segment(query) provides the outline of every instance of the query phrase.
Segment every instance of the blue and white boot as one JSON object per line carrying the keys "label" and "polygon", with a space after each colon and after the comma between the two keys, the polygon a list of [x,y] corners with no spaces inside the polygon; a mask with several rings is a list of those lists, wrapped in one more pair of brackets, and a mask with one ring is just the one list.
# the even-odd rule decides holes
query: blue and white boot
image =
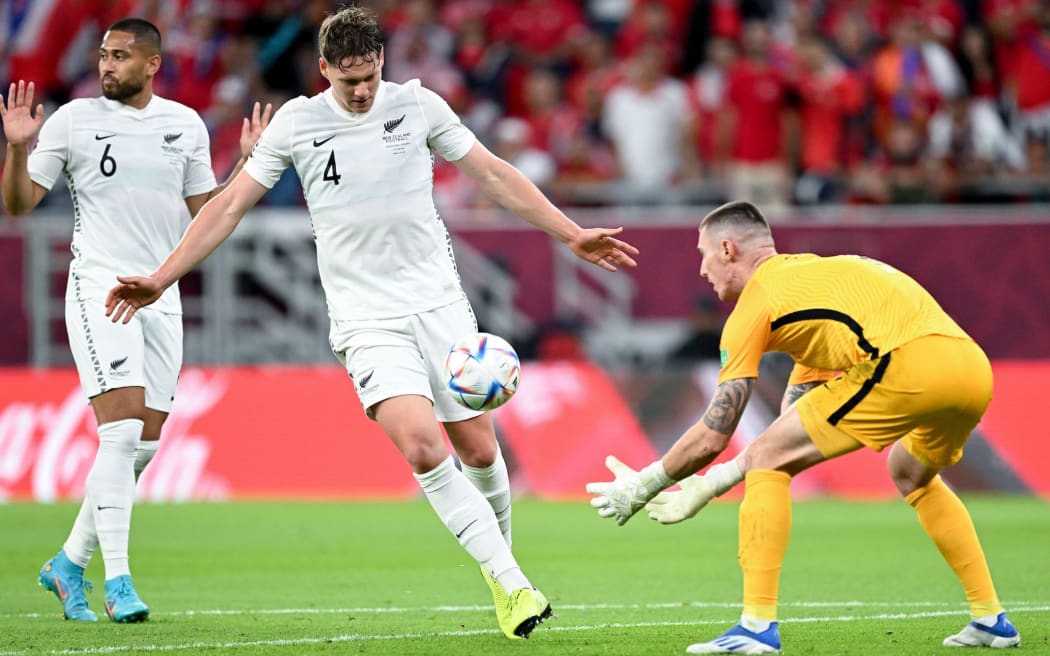
{"label": "blue and white boot", "polygon": [[1018,631],[1007,618],[1005,612],[999,612],[994,625],[989,627],[974,621],[969,622],[960,632],[945,639],[942,645],[950,647],[984,647],[999,648],[1020,647],[1020,637]]}
{"label": "blue and white boot", "polygon": [[777,622],[772,622],[767,629],[759,633],[751,631],[738,624],[710,642],[691,644],[685,651],[690,654],[775,654],[780,653],[781,645]]}

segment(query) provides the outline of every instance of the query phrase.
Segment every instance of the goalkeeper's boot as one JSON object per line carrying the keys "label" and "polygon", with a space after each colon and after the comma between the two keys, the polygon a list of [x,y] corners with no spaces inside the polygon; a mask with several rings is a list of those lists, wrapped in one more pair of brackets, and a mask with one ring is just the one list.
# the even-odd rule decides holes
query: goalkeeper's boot
{"label": "goalkeeper's boot", "polygon": [[105,605],[107,614],[112,621],[120,623],[131,623],[147,621],[149,614],[149,608],[142,602],[134,588],[129,575],[123,575],[105,581]]}
{"label": "goalkeeper's boot", "polygon": [[780,653],[781,645],[777,622],[772,622],[768,629],[759,633],[753,632],[738,624],[710,642],[691,644],[685,651],[690,654],[773,654]]}
{"label": "goalkeeper's boot", "polygon": [[79,621],[94,622],[98,619],[96,613],[88,608],[85,590],[90,592],[93,584],[83,578],[84,568],[77,565],[69,560],[64,551],[60,551],[56,556],[45,563],[39,573],[39,584],[47,590],[55,594],[63,605],[64,619]]}
{"label": "goalkeeper's boot", "polygon": [[532,588],[521,588],[508,594],[498,582],[482,568],[482,573],[493,595],[498,623],[505,636],[509,639],[519,639],[528,638],[532,631],[543,621],[552,616],[553,611],[546,597],[540,592]]}
{"label": "goalkeeper's boot", "polygon": [[1007,618],[1005,612],[999,612],[994,626],[986,626],[971,620],[960,632],[945,639],[942,645],[950,647],[986,647],[997,648],[1020,647],[1020,636],[1013,624]]}

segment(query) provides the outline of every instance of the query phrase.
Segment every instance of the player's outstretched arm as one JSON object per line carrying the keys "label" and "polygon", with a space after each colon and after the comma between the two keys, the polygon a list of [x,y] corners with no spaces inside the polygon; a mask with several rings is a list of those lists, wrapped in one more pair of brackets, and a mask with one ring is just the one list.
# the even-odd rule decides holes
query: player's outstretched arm
{"label": "player's outstretched arm", "polygon": [[688,429],[684,433],[664,456],[663,461],[669,474],[677,480],[693,474],[710,464],[727,447],[748,402],[754,385],[755,378],[740,378],[725,381],[719,385],[701,420]]}
{"label": "player's outstretched arm", "polygon": [[640,252],[636,247],[616,237],[622,232],[623,228],[582,228],[551,203],[537,186],[513,166],[493,154],[480,143],[475,143],[469,152],[454,164],[479,183],[486,194],[498,204],[567,245],[577,257],[610,271],[616,271],[618,266],[635,267],[637,262],[632,258]]}
{"label": "player's outstretched arm", "polygon": [[710,499],[730,488],[741,480],[739,469],[734,462],[723,465],[719,477],[700,480],[689,478],[684,482],[682,491],[657,494],[677,481],[682,481],[709,464],[727,447],[750,396],[754,381],[753,377],[726,381],[719,386],[702,419],[684,433],[661,459],[636,472],[610,456],[606,463],[616,476],[614,482],[588,483],[587,492],[598,496],[590,502],[603,517],[614,517],[620,526],[639,510],[659,498],[649,514],[659,521],[674,523],[695,515]]}
{"label": "player's outstretched arm", "polygon": [[196,266],[215,250],[233,231],[248,210],[260,200],[268,189],[243,172],[234,179],[226,192],[209,201],[202,207],[174,250],[155,272],[148,276],[118,276],[118,284],[108,292],[106,302],[106,314],[115,323],[119,321],[128,322],[139,309],[156,301],[164,291]]}
{"label": "player's outstretched arm", "polygon": [[0,115],[7,145],[1,186],[6,210],[15,215],[28,212],[40,202],[47,190],[31,180],[27,165],[30,146],[39,133],[44,121],[43,104],[33,106],[35,86],[32,82],[26,84],[22,79],[16,83],[11,83],[7,98],[0,101]]}

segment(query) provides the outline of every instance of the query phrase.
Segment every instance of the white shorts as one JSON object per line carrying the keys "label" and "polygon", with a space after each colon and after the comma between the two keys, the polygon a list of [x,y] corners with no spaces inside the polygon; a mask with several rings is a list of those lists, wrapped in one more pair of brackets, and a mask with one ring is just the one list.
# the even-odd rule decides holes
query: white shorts
{"label": "white shorts", "polygon": [[162,313],[148,308],[139,310],[128,324],[114,323],[105,314],[105,305],[101,300],[66,301],[65,320],[72,354],[77,368],[82,388],[89,399],[112,389],[128,387],[145,387],[145,407],[163,412],[170,412],[183,357],[183,332],[181,316]]}
{"label": "white shorts", "polygon": [[331,320],[330,346],[353,380],[357,394],[369,418],[374,419],[374,406],[384,400],[398,396],[415,395],[426,397],[433,403],[437,420],[443,422],[461,421],[483,414],[458,404],[448,389],[444,374],[444,362],[451,347],[459,338],[477,331],[477,322],[468,301],[464,299],[427,312],[396,318],[353,321]]}

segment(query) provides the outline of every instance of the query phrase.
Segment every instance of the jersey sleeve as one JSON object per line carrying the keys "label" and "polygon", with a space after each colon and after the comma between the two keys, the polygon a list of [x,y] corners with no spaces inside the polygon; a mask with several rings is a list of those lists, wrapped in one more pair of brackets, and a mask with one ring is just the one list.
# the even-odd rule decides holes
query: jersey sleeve
{"label": "jersey sleeve", "polygon": [[759,284],[755,283],[747,286],[725,324],[720,343],[720,353],[722,366],[719,377],[719,384],[731,380],[743,378],[757,378],[761,358],[766,349],[771,329],[769,308],[765,292]]}
{"label": "jersey sleeve", "polygon": [[217,185],[212,164],[210,150],[210,138],[205,125],[198,117],[196,121],[196,145],[189,157],[183,189],[183,198],[209,193],[215,189]]}
{"label": "jersey sleeve", "polygon": [[429,126],[428,143],[432,150],[448,161],[453,162],[463,158],[476,142],[476,137],[470,129],[463,125],[460,119],[444,99],[432,91],[421,86],[416,93]]}
{"label": "jersey sleeve", "polygon": [[273,187],[292,161],[292,143],[295,109],[301,98],[287,102],[278,109],[261,135],[243,168],[254,180],[268,189]]}
{"label": "jersey sleeve", "polygon": [[789,376],[788,385],[793,385],[812,382],[821,382],[829,380],[837,376],[839,372],[830,370],[818,369],[795,363]]}
{"label": "jersey sleeve", "polygon": [[27,168],[32,181],[48,190],[50,190],[65,168],[68,159],[71,137],[71,113],[68,105],[63,105],[44,123],[38,136],[37,146],[28,157]]}

